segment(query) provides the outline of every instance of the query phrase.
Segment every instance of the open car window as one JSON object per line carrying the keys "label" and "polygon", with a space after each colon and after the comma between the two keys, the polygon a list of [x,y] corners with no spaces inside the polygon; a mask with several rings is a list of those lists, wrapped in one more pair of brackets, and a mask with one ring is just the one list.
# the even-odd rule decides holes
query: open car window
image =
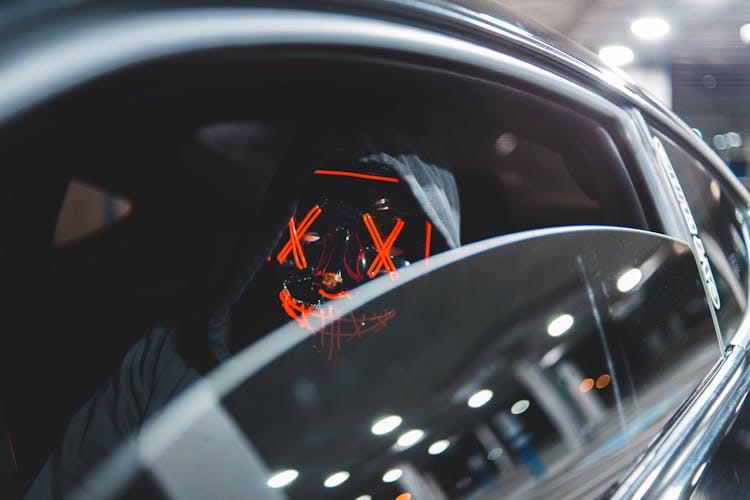
{"label": "open car window", "polygon": [[[91,482],[99,492],[104,484],[122,488],[145,488],[182,499],[200,490],[228,497],[251,491],[254,498],[391,498],[407,492],[417,498],[467,498],[477,495],[576,496],[578,492],[603,492],[639,453],[720,355],[694,257],[685,243],[652,233],[622,229],[583,227],[576,230],[544,230],[503,237],[454,250],[403,270],[395,281],[385,276],[359,289],[312,332],[299,323],[286,326],[240,354],[173,404]],[[381,317],[380,329],[355,335],[346,329],[363,318]],[[330,349],[321,353],[319,343]]]}

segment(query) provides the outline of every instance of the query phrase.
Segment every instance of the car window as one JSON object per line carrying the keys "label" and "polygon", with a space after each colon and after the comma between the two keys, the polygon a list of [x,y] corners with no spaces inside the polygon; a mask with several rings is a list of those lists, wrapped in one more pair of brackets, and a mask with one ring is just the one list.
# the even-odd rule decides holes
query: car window
{"label": "car window", "polygon": [[[588,167],[552,145],[552,138],[547,136],[531,138],[512,129],[488,128],[481,132],[490,135],[483,141],[475,141],[451,150],[461,196],[462,226],[462,241],[467,243],[502,234],[537,228],[564,225],[601,223],[603,218],[598,197],[585,183],[585,177],[580,173]],[[467,147],[473,147],[473,152],[466,154]]]}
{"label": "car window", "polygon": [[[45,303],[33,295],[25,308],[53,314],[18,315],[17,321],[40,343],[55,331],[65,331],[53,348],[40,354],[30,349],[25,354],[67,390],[44,388],[33,393],[54,411],[42,413],[39,424],[23,423],[21,431],[33,445],[34,464],[41,465],[66,434],[81,428],[72,420],[89,397],[99,398],[108,379],[129,384],[130,354],[164,326],[175,327],[187,366],[211,367],[311,309],[323,320],[328,311],[326,301],[345,297],[351,286],[341,286],[343,276],[367,276],[362,282],[446,250],[449,230],[437,226],[451,216],[461,220],[454,246],[537,228],[597,224],[648,228],[617,143],[589,108],[561,104],[549,95],[537,95],[522,88],[487,87],[480,92],[460,92],[438,84],[436,76],[429,76],[431,91],[425,92],[425,79],[409,80],[408,87],[380,88],[381,79],[369,80],[365,91],[347,79],[334,79],[325,85],[252,83],[227,89],[226,95],[207,92],[196,107],[176,99],[121,110],[125,116],[104,114],[53,139],[65,145],[54,162],[25,160],[39,169],[63,163],[66,171],[54,173],[61,181],[76,177],[132,200],[134,210],[122,222],[46,253],[50,270],[45,273]],[[433,178],[425,176],[412,188],[411,197],[391,191],[405,203],[398,207],[411,215],[372,224],[359,212],[353,232],[361,245],[340,261],[350,267],[310,276],[319,262],[334,254],[318,242],[329,235],[346,234],[347,226],[326,233],[305,223],[318,216],[315,200],[303,199],[293,182],[283,182],[289,160],[305,176],[304,188],[326,179],[340,184],[365,179],[403,188],[414,177],[439,168],[444,187],[454,179],[458,198],[434,211],[434,201],[451,190],[435,193]],[[420,166],[400,175],[351,171],[363,167],[345,144],[353,131],[376,137],[378,149],[365,151],[386,164],[404,155],[422,160]],[[354,339],[378,334],[393,314],[385,310],[347,320],[348,334]],[[322,357],[337,360],[337,348],[324,336],[313,337]],[[178,392],[174,387],[149,400],[149,411],[156,411]],[[391,142],[379,148],[396,134],[420,147],[398,151]],[[123,435],[138,431],[151,412],[134,415]],[[290,196],[310,204],[293,213],[279,205]],[[99,448],[103,451],[80,467],[89,467],[117,445],[118,437]],[[583,377],[605,385],[607,371],[603,369]],[[323,138],[340,135],[346,140],[328,149]],[[39,413],[28,405],[17,412],[20,416]],[[338,154],[343,150],[349,156],[330,160],[321,153]],[[138,392],[128,388],[116,392],[125,399]],[[34,159],[56,148],[37,148]],[[308,199],[323,192],[311,189],[303,193]],[[13,366],[30,366],[18,355]],[[465,96],[466,100],[444,99],[448,94]],[[165,359],[148,355],[145,362],[159,362]],[[163,373],[139,368],[138,374]],[[376,205],[384,196],[366,200]],[[434,189],[421,195],[423,185]],[[103,420],[119,417],[110,412]]]}
{"label": "car window", "polygon": [[[211,457],[213,467],[225,460],[242,463],[234,454],[212,454],[211,448],[231,433],[233,442],[246,440],[245,452],[261,463],[262,476],[253,479],[291,498],[395,498],[404,492],[418,498],[469,498],[479,495],[544,497],[590,495],[603,491],[641,451],[719,356],[707,302],[693,257],[687,244],[648,232],[583,227],[578,230],[546,230],[490,240],[450,252],[402,271],[394,283],[388,277],[366,286],[338,305],[314,333],[301,321],[277,331],[259,345],[246,350],[210,378],[209,387],[219,388],[222,418],[232,422],[227,432],[211,427],[216,443],[205,443],[203,431],[186,423],[173,444],[162,443],[158,436],[172,425],[169,410],[139,437],[141,450],[157,450],[149,477],[171,477],[160,486],[176,496],[192,488],[191,473],[178,465],[185,450]],[[190,396],[179,402],[180,416],[199,428],[213,418],[190,416]],[[358,334],[350,332],[351,324],[379,317],[380,329]],[[207,401],[203,387],[198,400]],[[155,449],[149,439],[160,441]]]}
{"label": "car window", "polygon": [[[746,208],[724,184],[718,176],[711,174],[704,164],[660,132],[653,132],[659,141],[658,148],[661,143],[668,160],[677,176],[680,189],[684,194],[694,227],[690,230],[702,245],[709,265],[706,269],[714,278],[716,296],[713,301],[723,338],[728,341],[733,337],[740,323],[747,306],[748,274],[748,246],[746,222]],[[708,293],[712,295],[710,283]]]}

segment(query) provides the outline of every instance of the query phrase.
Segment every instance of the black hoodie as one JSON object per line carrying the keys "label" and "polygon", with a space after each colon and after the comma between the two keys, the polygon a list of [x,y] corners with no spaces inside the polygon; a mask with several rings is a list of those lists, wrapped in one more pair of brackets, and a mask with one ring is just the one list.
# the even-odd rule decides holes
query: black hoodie
{"label": "black hoodie", "polygon": [[92,397],[70,421],[59,449],[50,457],[27,494],[28,499],[60,498],[71,491],[95,465],[108,456],[120,442],[134,435],[148,418],[156,413],[177,394],[197,380],[205,371],[230,356],[233,306],[238,303],[258,271],[276,246],[296,205],[297,195],[303,187],[299,183],[311,169],[344,162],[390,167],[407,186],[417,202],[449,248],[456,248],[460,242],[459,200],[456,182],[434,146],[419,133],[394,131],[388,127],[369,123],[361,126],[356,125],[299,135],[293,150],[275,176],[267,192],[259,221],[238,239],[240,258],[230,263],[216,287],[215,299],[176,326],[159,326],[131,348],[103,389]]}

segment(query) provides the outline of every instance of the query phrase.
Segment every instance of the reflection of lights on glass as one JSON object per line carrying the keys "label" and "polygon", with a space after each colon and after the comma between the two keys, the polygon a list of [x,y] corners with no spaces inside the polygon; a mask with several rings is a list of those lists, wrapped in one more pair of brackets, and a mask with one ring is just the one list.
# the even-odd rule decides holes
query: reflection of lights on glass
{"label": "reflection of lights on glass", "polygon": [[418,429],[414,429],[404,433],[398,438],[397,443],[400,446],[406,448],[412,446],[421,440],[424,436],[424,431]]}
{"label": "reflection of lights on glass", "polygon": [[289,469],[277,473],[270,477],[267,481],[267,485],[272,488],[278,488],[285,487],[296,479],[299,475],[298,471],[293,469]]}
{"label": "reflection of lights on glass", "polygon": [[718,86],[718,82],[715,76],[711,74],[706,74],[702,77],[701,81],[704,87],[708,89],[714,89]]}
{"label": "reflection of lights on glass", "polygon": [[704,471],[707,464],[707,462],[703,462],[696,471],[691,480],[691,486],[693,487],[697,485]]}
{"label": "reflection of lights on glass", "polygon": [[360,495],[354,500],[372,500],[372,497],[369,495]]}
{"label": "reflection of lights on glass", "polygon": [[719,202],[721,197],[721,190],[719,185],[717,181],[715,180],[711,180],[710,185],[709,184],[711,195],[715,202]]}
{"label": "reflection of lights on glass", "polygon": [[596,379],[595,385],[597,389],[602,389],[606,387],[610,382],[611,378],[609,374],[603,374]]}
{"label": "reflection of lights on glass", "polygon": [[742,137],[739,133],[735,132],[728,132],[726,135],[728,146],[731,148],[737,148],[741,147],[743,142]]}
{"label": "reflection of lights on glass", "polygon": [[553,337],[557,337],[565,333],[573,326],[574,322],[574,318],[569,314],[562,314],[554,319],[548,324],[547,331],[549,335]]}
{"label": "reflection of lights on glass", "polygon": [[503,156],[508,156],[516,149],[518,144],[517,138],[514,134],[506,133],[501,134],[495,142],[495,150],[498,155]]}
{"label": "reflection of lights on glass", "polygon": [[487,455],[487,459],[491,461],[494,461],[501,457],[504,451],[500,448],[493,448],[493,449],[489,451]]}
{"label": "reflection of lights on glass", "polygon": [[685,244],[680,242],[673,242],[672,247],[673,251],[678,255],[682,255],[689,252],[690,251],[689,246]]}
{"label": "reflection of lights on glass", "polygon": [[634,61],[634,54],[630,48],[623,46],[606,46],[599,50],[599,57],[606,63],[613,66],[622,66]]}
{"label": "reflection of lights on glass", "polygon": [[747,392],[740,400],[737,404],[735,408],[735,413],[739,412],[747,397]]}
{"label": "reflection of lights on glass", "polygon": [[701,130],[697,128],[692,128],[693,132],[700,138],[703,139],[703,135]]}
{"label": "reflection of lights on glass", "polygon": [[745,44],[750,45],[750,23],[741,26],[739,32],[741,41]]}
{"label": "reflection of lights on glass", "polygon": [[594,380],[591,378],[587,378],[582,381],[579,386],[579,391],[583,393],[586,393],[592,390],[595,384]]}
{"label": "reflection of lights on glass", "polygon": [[403,474],[403,470],[396,468],[390,470],[385,473],[382,477],[383,482],[389,483],[397,481]]}
{"label": "reflection of lights on glass", "polygon": [[527,411],[530,405],[529,401],[525,399],[517,401],[512,405],[511,409],[511,413],[515,415],[519,415]]}
{"label": "reflection of lights on glass", "polygon": [[558,344],[544,355],[539,361],[540,367],[545,368],[549,368],[559,361],[562,358],[566,351],[566,346],[563,344]]}
{"label": "reflection of lights on glass", "polygon": [[328,488],[333,488],[338,486],[344,483],[350,476],[349,472],[345,471],[341,471],[333,474],[328,477],[324,482],[324,486]]}
{"label": "reflection of lights on glass", "polygon": [[410,500],[412,499],[412,495],[409,493],[403,493],[399,495],[393,500]]}
{"label": "reflection of lights on glass", "polygon": [[723,150],[733,148],[738,148],[742,147],[743,143],[742,136],[738,133],[733,131],[722,134],[718,134],[713,137],[713,143],[715,148],[719,150]]}
{"label": "reflection of lights on glass", "polygon": [[471,396],[467,401],[468,406],[472,408],[478,408],[483,406],[491,400],[493,396],[493,391],[486,389],[482,389]]}
{"label": "reflection of lights on glass", "polygon": [[402,418],[397,415],[391,415],[379,419],[373,424],[371,428],[371,432],[376,435],[381,435],[386,434],[392,431],[399,426],[402,422]]}
{"label": "reflection of lights on glass", "polygon": [[670,30],[670,25],[666,20],[656,17],[651,17],[647,18],[641,18],[632,22],[630,26],[631,32],[638,37],[647,40],[652,40],[660,38],[666,35]]}
{"label": "reflection of lights on glass", "polygon": [[431,455],[438,455],[446,451],[450,444],[449,440],[440,440],[433,443],[428,449],[428,453]]}
{"label": "reflection of lights on glass", "polygon": [[619,291],[625,293],[630,291],[634,289],[640,282],[642,278],[642,273],[640,269],[636,268],[631,268],[626,271],[618,278],[616,286]]}

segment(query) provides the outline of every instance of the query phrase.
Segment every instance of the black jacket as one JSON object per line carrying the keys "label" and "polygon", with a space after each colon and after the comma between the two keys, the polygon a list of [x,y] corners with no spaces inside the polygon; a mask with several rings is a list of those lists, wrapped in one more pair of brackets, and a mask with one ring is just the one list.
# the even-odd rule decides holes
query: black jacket
{"label": "black jacket", "polygon": [[48,460],[27,494],[28,499],[61,498],[72,490],[95,466],[112,453],[117,445],[135,435],[147,419],[160,411],[168,401],[199,378],[206,371],[228,357],[238,344],[231,341],[233,308],[247,291],[258,271],[276,246],[295,207],[301,173],[318,165],[346,162],[389,166],[407,186],[439,234],[451,248],[458,246],[460,241],[458,192],[454,178],[428,141],[405,138],[407,134],[393,132],[387,128],[369,124],[364,128],[354,126],[344,131],[331,130],[296,141],[294,149],[275,176],[266,196],[260,219],[240,240],[242,258],[229,264],[215,300],[174,325],[157,327],[130,349],[104,387],[77,412],[68,425],[61,445]]}

